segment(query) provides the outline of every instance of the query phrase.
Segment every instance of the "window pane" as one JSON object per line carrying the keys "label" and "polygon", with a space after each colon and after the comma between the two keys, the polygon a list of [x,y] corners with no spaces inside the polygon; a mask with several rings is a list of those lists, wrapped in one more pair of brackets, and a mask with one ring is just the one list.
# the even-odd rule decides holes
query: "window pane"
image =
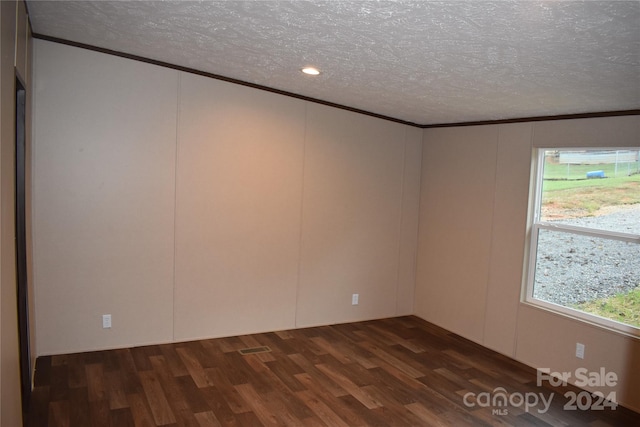
{"label": "window pane", "polygon": [[538,234],[537,256],[533,294],[535,298],[640,327],[640,244],[580,235],[566,232],[541,229]]}
{"label": "window pane", "polygon": [[540,216],[542,221],[550,221],[566,224],[584,226],[604,230],[640,234],[640,150],[583,150],[579,151],[561,150],[546,151],[544,159],[542,199]]}

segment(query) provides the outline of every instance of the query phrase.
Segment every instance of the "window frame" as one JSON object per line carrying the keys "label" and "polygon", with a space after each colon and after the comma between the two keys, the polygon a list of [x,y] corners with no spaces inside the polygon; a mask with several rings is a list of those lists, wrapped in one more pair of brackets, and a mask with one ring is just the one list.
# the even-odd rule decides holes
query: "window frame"
{"label": "window frame", "polygon": [[566,306],[539,299],[533,296],[535,279],[539,230],[546,230],[569,233],[591,237],[635,243],[640,245],[640,235],[620,232],[603,230],[566,224],[546,222],[541,220],[541,214],[545,152],[552,150],[565,151],[597,150],[601,149],[612,150],[626,150],[633,149],[637,147],[568,147],[564,148],[558,147],[536,147],[533,152],[532,173],[531,183],[532,201],[529,208],[530,224],[528,228],[529,240],[526,253],[526,264],[523,288],[523,302],[536,307],[543,308],[558,314],[591,324],[635,337],[640,339],[640,328],[597,315],[585,312]]}

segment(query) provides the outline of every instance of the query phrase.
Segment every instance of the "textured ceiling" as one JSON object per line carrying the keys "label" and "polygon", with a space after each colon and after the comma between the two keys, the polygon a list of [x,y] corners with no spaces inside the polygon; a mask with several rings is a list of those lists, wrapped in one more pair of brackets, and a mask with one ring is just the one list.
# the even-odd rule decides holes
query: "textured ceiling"
{"label": "textured ceiling", "polygon": [[[420,124],[437,124],[636,109],[640,108],[640,2],[606,1],[340,1],[27,1],[34,33],[153,59]],[[310,64],[323,70],[319,77],[304,76],[298,69]]]}

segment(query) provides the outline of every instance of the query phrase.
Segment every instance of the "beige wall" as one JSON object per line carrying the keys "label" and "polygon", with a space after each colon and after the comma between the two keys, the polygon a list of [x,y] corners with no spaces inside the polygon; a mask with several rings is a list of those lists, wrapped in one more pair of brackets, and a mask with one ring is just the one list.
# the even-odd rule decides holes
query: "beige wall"
{"label": "beige wall", "polygon": [[[34,242],[38,355],[246,333],[392,316],[412,312],[417,231],[422,131],[415,128],[224,82],[39,40],[35,41],[34,204]],[[113,314],[113,329],[102,330],[101,314]],[[360,293],[360,305],[351,306],[351,293]]]}
{"label": "beige wall", "polygon": [[300,212],[304,147],[305,102],[191,74],[181,74],[178,149],[176,223],[175,338],[179,340],[291,328],[295,323],[296,296],[299,255]]}
{"label": "beige wall", "polygon": [[[423,149],[422,189],[418,264],[415,308],[417,314],[436,324],[442,325],[474,341],[481,342],[484,322],[491,242],[491,228],[496,164],[497,126],[483,126],[458,129],[435,129],[425,132],[425,143]],[[457,284],[478,283],[474,286],[452,286]]]}
{"label": "beige wall", "polygon": [[[633,386],[639,382],[640,354],[636,340],[519,302],[526,237],[532,147],[548,145],[638,145],[640,121],[634,116],[422,130],[253,89],[43,41],[36,41],[35,103],[34,232],[36,278],[37,354],[49,354],[317,325],[415,313],[425,319],[532,366],[562,371],[603,366],[620,374],[619,401],[640,411],[640,396]],[[578,363],[574,356],[575,341],[587,344],[587,357]],[[101,329],[100,314],[113,313],[113,329]],[[351,293],[360,293],[360,305],[351,306]]]}
{"label": "beige wall", "polygon": [[[177,72],[84,50],[35,42],[34,176],[34,225],[35,303],[38,354],[105,348],[168,341],[172,339],[173,315],[174,198]],[[102,329],[101,314],[112,314],[112,329]]]}
{"label": "beige wall", "polygon": [[[393,316],[412,312],[412,294],[417,222],[416,213],[420,166],[414,159],[420,155],[420,133],[405,126],[315,104],[307,104],[307,116],[302,215],[300,278],[297,309],[297,327]],[[351,296],[355,293],[359,294],[359,305],[351,306]]]}
{"label": "beige wall", "polygon": [[[416,287],[415,313],[422,318],[534,367],[573,372],[581,366],[596,372],[601,366],[618,374],[621,380],[616,390],[619,401],[632,409],[640,410],[640,393],[639,389],[640,355],[638,340],[534,307],[520,301],[524,256],[527,243],[526,229],[528,210],[532,147],[558,146],[636,146],[640,140],[640,116],[631,116],[468,127],[425,129],[424,136],[419,245]],[[575,359],[575,342],[587,344],[585,360]]]}
{"label": "beige wall", "polygon": [[[0,425],[5,426],[17,426],[22,424],[21,414],[20,379],[16,298],[15,215],[15,83],[16,72],[28,88],[30,61],[29,42],[27,38],[29,27],[24,4],[12,1],[1,1],[0,6],[0,117],[0,294]],[[30,140],[27,132],[27,151]]]}

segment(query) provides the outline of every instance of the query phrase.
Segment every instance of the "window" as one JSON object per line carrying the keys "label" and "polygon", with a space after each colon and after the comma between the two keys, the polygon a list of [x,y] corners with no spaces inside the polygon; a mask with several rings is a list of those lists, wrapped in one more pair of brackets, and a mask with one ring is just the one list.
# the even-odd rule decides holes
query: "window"
{"label": "window", "polygon": [[526,293],[526,301],[565,314],[635,335],[640,335],[640,148],[614,150],[608,149],[540,149],[537,154],[535,181],[535,199],[532,225]]}

